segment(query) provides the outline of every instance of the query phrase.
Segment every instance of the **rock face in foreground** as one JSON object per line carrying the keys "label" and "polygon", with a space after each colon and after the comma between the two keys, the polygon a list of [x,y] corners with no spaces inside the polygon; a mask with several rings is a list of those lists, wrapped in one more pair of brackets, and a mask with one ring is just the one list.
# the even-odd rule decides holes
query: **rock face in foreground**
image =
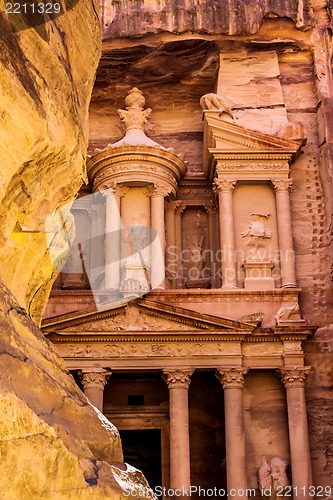
{"label": "rock face in foreground", "polygon": [[[63,245],[66,249],[66,241],[58,242],[50,232],[47,240],[44,227],[46,218],[58,207],[74,198],[85,177],[85,164],[88,108],[97,65],[100,57],[101,36],[97,16],[91,2],[82,0],[74,8],[55,20],[36,27],[14,32],[7,15],[0,10],[0,142],[0,275],[17,299],[35,321],[39,320],[54,278],[54,270],[49,257],[48,246]],[[71,240],[71,221],[68,215],[63,221]]]}
{"label": "rock face in foreground", "polygon": [[53,499],[58,498],[123,499],[125,488],[145,491],[145,498],[154,498],[153,494],[149,495],[148,486],[141,472],[123,465],[120,439],[117,429],[91,406],[66,369],[63,361],[56,353],[51,343],[47,341],[23,309],[19,308],[10,292],[2,285],[0,289],[1,328],[0,348],[1,352],[0,361],[0,447],[1,463],[0,496],[4,498],[34,498]]}

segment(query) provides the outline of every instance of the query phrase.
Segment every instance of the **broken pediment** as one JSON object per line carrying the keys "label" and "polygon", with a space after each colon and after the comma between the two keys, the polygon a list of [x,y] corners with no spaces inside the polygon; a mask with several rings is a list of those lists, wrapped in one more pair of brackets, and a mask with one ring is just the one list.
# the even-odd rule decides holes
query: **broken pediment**
{"label": "broken pediment", "polygon": [[215,331],[230,332],[242,330],[248,333],[252,332],[253,326],[249,324],[239,322],[207,315],[203,315],[189,310],[143,299],[139,299],[129,303],[99,312],[93,311],[81,311],[75,314],[65,315],[58,318],[52,318],[44,322],[43,329],[45,333],[62,331],[63,332],[103,332],[105,333],[119,331],[151,331],[155,332],[174,331]]}
{"label": "broken pediment", "polygon": [[231,166],[238,162],[238,171],[243,165],[243,170],[248,170],[252,173],[252,177],[257,172],[277,171],[278,174],[285,174],[289,172],[289,164],[296,158],[304,139],[291,140],[249,129],[243,127],[234,123],[230,117],[217,111],[208,111],[204,111],[204,138],[203,165],[206,176],[211,180],[214,176],[215,168],[222,162],[228,162]]}

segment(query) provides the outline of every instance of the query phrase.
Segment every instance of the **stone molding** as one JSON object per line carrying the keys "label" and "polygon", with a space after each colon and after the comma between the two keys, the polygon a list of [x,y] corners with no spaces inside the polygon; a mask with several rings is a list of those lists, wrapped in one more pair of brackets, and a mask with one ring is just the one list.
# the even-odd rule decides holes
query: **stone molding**
{"label": "stone molding", "polygon": [[245,379],[244,376],[248,373],[248,368],[239,367],[241,368],[217,368],[216,376],[223,386],[223,390],[230,389],[242,389],[244,384]]}
{"label": "stone molding", "polygon": [[295,388],[304,388],[307,376],[312,367],[309,366],[303,366],[305,367],[283,368],[279,368],[278,372],[280,373],[282,381],[286,389]]}
{"label": "stone molding", "polygon": [[191,381],[191,377],[195,369],[188,369],[184,370],[182,369],[170,370],[162,369],[164,375],[164,379],[168,386],[169,390],[175,388],[189,389],[189,386]]}
{"label": "stone molding", "polygon": [[97,388],[103,390],[112,372],[109,370],[101,368],[92,368],[90,369],[83,369],[78,372],[83,384],[84,390],[91,388]]}
{"label": "stone molding", "polygon": [[284,179],[282,180],[272,180],[272,181],[275,191],[289,191],[292,185],[292,179],[288,179],[284,180]]}

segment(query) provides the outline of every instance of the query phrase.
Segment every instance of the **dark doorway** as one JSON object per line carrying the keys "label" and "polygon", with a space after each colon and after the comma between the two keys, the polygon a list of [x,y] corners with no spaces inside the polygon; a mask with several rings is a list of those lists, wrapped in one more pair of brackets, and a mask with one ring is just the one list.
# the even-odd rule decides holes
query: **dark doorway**
{"label": "dark doorway", "polygon": [[119,430],[122,442],[124,457],[124,461],[137,468],[143,472],[151,488],[162,485],[161,443],[161,429],[153,429],[151,430]]}

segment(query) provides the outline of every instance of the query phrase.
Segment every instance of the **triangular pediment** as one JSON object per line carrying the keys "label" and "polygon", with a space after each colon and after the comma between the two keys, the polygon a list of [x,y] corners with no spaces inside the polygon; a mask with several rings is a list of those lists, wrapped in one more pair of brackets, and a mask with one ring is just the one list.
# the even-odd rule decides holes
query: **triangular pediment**
{"label": "triangular pediment", "polygon": [[44,320],[42,327],[43,333],[88,332],[104,333],[119,332],[131,332],[136,331],[140,332],[205,331],[221,331],[225,332],[242,331],[250,333],[253,329],[253,325],[248,324],[204,314],[158,302],[145,299],[137,299],[137,300],[100,311],[82,311]]}
{"label": "triangular pediment", "polygon": [[296,153],[300,146],[299,142],[281,138],[275,135],[266,134],[261,132],[246,128],[231,122],[226,121],[218,117],[215,112],[212,116],[206,112],[205,117],[205,131],[207,135],[207,144],[208,148],[222,149],[226,151],[233,151],[237,150],[242,151],[273,151],[289,153]]}
{"label": "triangular pediment", "polygon": [[274,161],[274,157],[284,157],[288,160],[295,158],[301,146],[301,141],[289,140],[279,137],[243,127],[231,121],[227,120],[217,112],[206,111],[204,114],[204,140],[203,163],[205,172],[208,177],[212,177],[214,165],[214,156],[224,154],[231,154],[235,157],[239,156],[240,160],[244,155],[256,157],[256,155],[262,159],[266,157]]}

